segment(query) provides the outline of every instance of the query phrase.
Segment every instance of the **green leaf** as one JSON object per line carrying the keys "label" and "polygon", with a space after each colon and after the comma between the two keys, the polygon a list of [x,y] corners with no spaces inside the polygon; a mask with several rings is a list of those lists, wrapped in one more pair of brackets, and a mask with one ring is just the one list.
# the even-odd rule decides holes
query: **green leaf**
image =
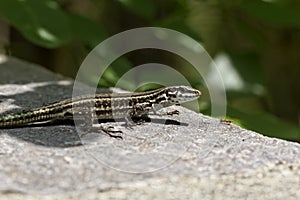
{"label": "green leaf", "polygon": [[185,34],[191,37],[196,40],[201,41],[203,41],[202,40],[196,32],[188,26],[184,19],[185,18],[180,17],[170,16],[170,17],[160,20],[155,23],[155,26],[157,26],[165,28],[172,29]]}
{"label": "green leaf", "polygon": [[260,61],[258,55],[253,53],[240,53],[236,54],[229,54],[230,57],[233,64],[235,68],[242,77],[244,81],[245,81],[252,84],[263,84],[264,80],[262,75],[263,73],[263,69],[260,63]]}
{"label": "green leaf", "polygon": [[72,31],[73,37],[74,37],[81,40],[82,41],[91,48],[95,47],[97,45],[106,38],[108,37],[108,35],[105,30],[105,29],[95,22],[87,18],[78,15],[72,14],[68,14],[65,16],[67,16],[70,27]]}
{"label": "green leaf", "polygon": [[155,2],[151,0],[118,0],[122,5],[130,11],[136,14],[137,15],[149,20],[154,18],[155,16],[156,11]]}
{"label": "green leaf", "polygon": [[70,33],[67,20],[63,12],[59,10],[58,4],[54,1],[48,0],[0,0],[0,15],[9,22],[13,26],[20,31],[23,36],[32,42],[38,45],[49,48],[54,48],[59,46],[67,42],[70,38]]}
{"label": "green leaf", "polygon": [[248,14],[249,15],[254,17],[269,25],[273,25],[272,26],[285,28],[300,27],[300,9],[297,9],[293,7],[291,7],[280,5],[276,3],[266,2],[259,0],[253,0],[249,1],[244,1],[241,5],[241,10]]}

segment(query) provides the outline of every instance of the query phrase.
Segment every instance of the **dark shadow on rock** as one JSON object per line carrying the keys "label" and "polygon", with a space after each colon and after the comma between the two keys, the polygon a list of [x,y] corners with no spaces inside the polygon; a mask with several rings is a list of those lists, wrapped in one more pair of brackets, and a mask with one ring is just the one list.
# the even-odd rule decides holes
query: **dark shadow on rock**
{"label": "dark shadow on rock", "polygon": [[[73,120],[55,120],[57,121],[50,122],[40,123],[11,128],[4,128],[0,129],[1,130],[6,130],[4,132],[11,136],[15,137],[22,140],[38,145],[53,147],[71,147],[75,146],[82,145],[80,136],[79,136],[77,131]],[[173,120],[161,118],[160,119],[156,118],[142,118],[142,120],[147,124],[149,123],[169,125],[188,126],[188,124]],[[126,127],[125,120],[119,119],[121,120],[106,119],[108,120],[98,120],[98,123],[105,125],[105,123],[110,122],[123,122],[122,126]],[[106,137],[110,137],[103,132],[99,128],[99,134],[103,134]],[[141,118],[136,118],[134,120],[140,121]],[[140,126],[137,123],[136,126]],[[115,139],[114,137],[110,139]],[[85,134],[89,134],[88,132]]]}

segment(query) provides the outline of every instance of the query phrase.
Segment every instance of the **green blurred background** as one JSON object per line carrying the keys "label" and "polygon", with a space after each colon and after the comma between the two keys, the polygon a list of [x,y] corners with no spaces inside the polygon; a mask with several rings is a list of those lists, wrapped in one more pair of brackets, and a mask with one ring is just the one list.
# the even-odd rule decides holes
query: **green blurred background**
{"label": "green blurred background", "polygon": [[[300,37],[300,0],[294,0],[149,0],[4,0],[0,0],[0,45],[1,52],[46,66],[53,71],[67,76],[74,77],[85,56],[100,42],[113,35],[132,28],[152,26],[170,28],[186,34],[201,43],[215,61],[224,78],[228,101],[227,118],[247,129],[251,129],[266,135],[300,142]],[[161,63],[175,68],[184,74],[194,87],[206,92],[205,84],[195,74],[192,67],[185,61],[169,52],[148,49],[135,51],[127,54],[116,60],[106,72],[99,84],[100,88],[114,86],[120,76],[135,66],[146,63]],[[209,115],[210,111],[209,95],[205,95],[199,102],[202,113]],[[128,84],[122,89],[131,89],[132,85]],[[150,89],[156,85],[149,85],[146,89]]]}

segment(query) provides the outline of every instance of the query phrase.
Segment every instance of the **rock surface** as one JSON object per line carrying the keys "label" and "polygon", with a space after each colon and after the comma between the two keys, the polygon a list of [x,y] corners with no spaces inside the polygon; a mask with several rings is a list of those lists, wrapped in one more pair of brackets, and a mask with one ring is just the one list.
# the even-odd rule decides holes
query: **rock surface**
{"label": "rock surface", "polygon": [[[129,129],[123,126],[124,122],[106,123],[102,126],[115,125],[117,129],[122,130],[123,140],[111,138],[101,133],[78,134],[74,125],[54,125],[7,129],[0,129],[0,199],[83,199],[246,199],[300,199],[300,144],[267,137],[254,132],[246,130],[232,124],[225,124],[216,119],[194,112],[182,107],[169,107],[168,110],[178,109],[181,113],[177,116],[159,117],[155,116],[151,117],[151,121]],[[11,58],[0,64],[0,115],[7,113],[38,107],[45,104],[71,97],[72,93],[72,80],[52,73],[38,66]]]}

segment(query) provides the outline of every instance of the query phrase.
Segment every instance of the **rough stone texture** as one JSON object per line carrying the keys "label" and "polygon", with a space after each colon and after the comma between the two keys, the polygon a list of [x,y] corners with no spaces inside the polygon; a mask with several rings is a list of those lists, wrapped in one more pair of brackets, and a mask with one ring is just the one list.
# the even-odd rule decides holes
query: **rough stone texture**
{"label": "rough stone texture", "polygon": [[[251,131],[245,130],[233,124],[222,124],[219,120],[202,115],[181,107],[174,106],[167,110],[177,109],[181,112],[179,116],[161,117],[153,116],[150,122],[129,129],[123,126],[123,122],[111,123],[106,123],[102,126],[116,125],[116,129],[122,130],[123,140],[115,139],[100,133],[77,134],[75,127],[71,125],[52,125],[0,130],[0,199],[246,199],[300,199],[300,144],[267,137]],[[0,114],[31,108],[70,97],[72,93],[72,81],[63,77],[52,73],[38,66],[12,58],[0,64]]]}

